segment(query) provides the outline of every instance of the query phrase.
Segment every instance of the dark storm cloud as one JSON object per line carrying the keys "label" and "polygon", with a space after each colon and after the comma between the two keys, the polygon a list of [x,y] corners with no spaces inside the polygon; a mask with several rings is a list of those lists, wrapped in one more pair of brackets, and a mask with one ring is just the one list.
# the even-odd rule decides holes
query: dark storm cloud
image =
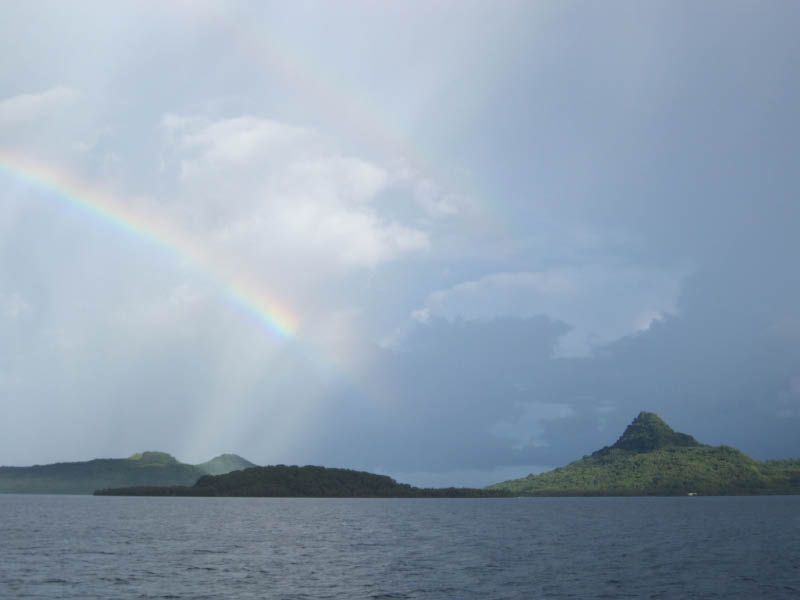
{"label": "dark storm cloud", "polygon": [[[384,351],[379,364],[369,376],[372,387],[361,396],[351,395],[349,403],[338,404],[330,428],[342,437],[325,438],[330,447],[340,442],[336,455],[349,462],[406,471],[443,471],[469,467],[488,470],[497,465],[560,465],[612,443],[639,410],[656,411],[677,429],[691,433],[704,443],[733,445],[760,459],[800,455],[800,338],[800,288],[796,277],[787,271],[765,272],[761,262],[732,256],[695,274],[687,283],[681,301],[681,314],[655,321],[648,330],[597,349],[593,358],[553,358],[552,350],[569,327],[545,318],[450,322],[437,319],[414,330],[396,349]],[[509,428],[495,427],[502,422],[521,423],[518,440],[508,438]]]}

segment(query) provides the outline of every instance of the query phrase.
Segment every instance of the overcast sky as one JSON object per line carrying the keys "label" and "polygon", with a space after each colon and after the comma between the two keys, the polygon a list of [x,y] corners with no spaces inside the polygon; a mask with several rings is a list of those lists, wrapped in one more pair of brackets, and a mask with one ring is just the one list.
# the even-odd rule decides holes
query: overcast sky
{"label": "overcast sky", "polygon": [[0,464],[21,465],[128,455],[141,450],[165,450],[190,463],[233,451],[259,464],[317,464],[370,470],[422,485],[482,485],[559,466],[612,442],[640,410],[656,411],[675,428],[708,443],[732,445],[759,459],[800,456],[800,36],[800,4],[793,2],[466,2],[4,2],[0,8],[0,297]]}

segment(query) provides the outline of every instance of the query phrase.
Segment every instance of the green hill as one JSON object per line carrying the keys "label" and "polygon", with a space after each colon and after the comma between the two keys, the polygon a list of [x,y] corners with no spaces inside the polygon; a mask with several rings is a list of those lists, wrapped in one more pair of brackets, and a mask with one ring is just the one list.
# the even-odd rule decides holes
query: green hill
{"label": "green hill", "polygon": [[221,475],[240,470],[258,466],[253,463],[235,454],[222,454],[204,463],[194,465],[205,474],[210,475]]}
{"label": "green hill", "polygon": [[146,486],[97,490],[95,495],[193,496],[283,497],[452,497],[502,497],[510,494],[504,491],[463,488],[447,488],[443,489],[417,488],[397,482],[388,476],[344,469],[315,466],[277,466],[251,468],[218,476],[205,476],[198,480],[194,486],[154,487]]}
{"label": "green hill", "polygon": [[95,490],[101,488],[144,485],[155,486],[192,485],[201,477],[210,473],[219,474],[242,468],[253,466],[249,461],[235,455],[225,454],[199,465],[183,464],[168,453],[149,451],[135,454],[125,459],[95,459],[91,461],[58,463],[25,467],[0,467],[0,493],[90,494]]}
{"label": "green hill", "polygon": [[726,446],[713,447],[701,444],[690,435],[675,432],[655,413],[641,412],[615,443],[570,464],[552,471],[492,485],[487,489],[502,490],[519,496],[644,495],[680,495],[795,494],[800,493],[800,461],[792,460],[760,462],[752,459],[734,448]]}

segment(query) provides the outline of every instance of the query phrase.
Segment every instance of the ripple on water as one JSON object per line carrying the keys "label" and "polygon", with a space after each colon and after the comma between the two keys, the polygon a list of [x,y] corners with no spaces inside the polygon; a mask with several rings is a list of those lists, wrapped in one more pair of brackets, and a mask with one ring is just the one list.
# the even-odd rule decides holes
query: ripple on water
{"label": "ripple on water", "polygon": [[301,600],[309,598],[420,599],[459,598],[534,599],[565,598],[797,598],[800,594],[800,498],[629,498],[425,500],[108,498],[44,496],[0,496],[0,559],[0,598],[147,598],[238,599],[272,597]]}

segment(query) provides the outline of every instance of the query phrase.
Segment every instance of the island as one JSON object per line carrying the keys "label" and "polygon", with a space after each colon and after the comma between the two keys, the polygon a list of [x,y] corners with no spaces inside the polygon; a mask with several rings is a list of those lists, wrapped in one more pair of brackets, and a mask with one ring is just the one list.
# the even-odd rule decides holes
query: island
{"label": "island", "polygon": [[135,454],[127,458],[107,458],[76,462],[67,462],[25,467],[0,466],[0,493],[90,494],[98,488],[143,485],[191,485],[204,475],[217,475],[255,466],[252,462],[234,454],[222,454],[204,463],[194,465],[181,462],[166,452],[148,451]]}
{"label": "island", "polygon": [[55,493],[139,496],[391,498],[495,498],[529,496],[673,496],[800,494],[800,459],[757,461],[729,445],[712,446],[701,443],[689,434],[676,432],[654,412],[640,412],[615,443],[556,470],[495,484],[482,488],[420,488],[396,481],[388,476],[342,468],[276,465],[260,467],[235,454],[223,454],[201,464],[185,464],[164,452],[141,452],[124,459],[99,459],[22,467],[0,467],[0,493]]}
{"label": "island", "polygon": [[800,459],[760,461],[751,458],[733,447],[723,445],[715,447],[699,443],[693,436],[675,431],[654,412],[641,412],[613,445],[602,449],[553,471],[495,484],[486,489],[507,492],[515,496],[667,496],[800,494]]}
{"label": "island", "polygon": [[389,476],[347,469],[316,466],[297,466],[275,465],[262,467],[255,467],[222,475],[201,477],[193,486],[140,486],[97,490],[94,495],[105,496],[167,496],[282,497],[352,498],[466,498],[509,497],[510,491],[468,488],[420,488],[397,482]]}

